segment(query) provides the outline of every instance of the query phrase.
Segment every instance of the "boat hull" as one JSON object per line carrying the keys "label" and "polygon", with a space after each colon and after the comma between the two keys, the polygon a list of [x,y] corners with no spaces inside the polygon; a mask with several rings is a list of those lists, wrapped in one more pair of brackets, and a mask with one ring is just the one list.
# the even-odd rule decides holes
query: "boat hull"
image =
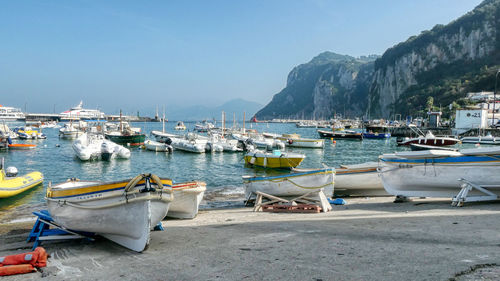
{"label": "boat hull", "polygon": [[204,193],[206,190],[206,184],[203,182],[193,181],[195,182],[188,182],[173,184],[172,188],[174,197],[174,199],[171,204],[168,212],[167,217],[177,218],[182,219],[192,219],[198,214],[199,206],[203,198]]}
{"label": "boat hull", "polygon": [[130,135],[118,135],[106,134],[105,137],[111,141],[118,144],[126,146],[139,146],[144,144],[146,136],[144,134]]}
{"label": "boat hull", "polygon": [[328,138],[343,139],[358,140],[362,140],[363,138],[363,134],[359,133],[354,133],[338,132],[328,131],[318,130],[318,134],[323,138]]}
{"label": "boat hull", "polygon": [[295,168],[304,160],[305,156],[298,154],[291,154],[293,155],[287,154],[275,155],[268,153],[259,153],[251,152],[244,156],[245,164],[252,165],[267,168]]}
{"label": "boat hull", "polygon": [[332,197],[334,189],[334,181],[335,173],[334,169],[328,168],[324,169],[313,170],[277,176],[265,177],[254,177],[244,176],[243,179],[245,187],[245,198],[248,200],[254,199],[255,195],[257,191],[280,197],[290,197],[303,195],[315,190],[322,189],[327,197]]}
{"label": "boat hull", "polygon": [[[146,181],[142,180],[132,189],[128,193],[124,192],[127,181],[109,183],[91,182],[67,182],[48,189],[47,196],[47,204],[51,215],[55,222],[66,228],[74,230],[95,233],[134,251],[141,252],[149,245],[151,228],[157,225],[167,214],[172,198],[170,188],[158,189],[158,185],[150,184],[155,190],[144,191]],[[168,186],[171,180],[161,180]]]}
{"label": "boat hull", "polygon": [[[490,186],[489,190],[500,195],[500,164],[499,155],[493,155],[491,156],[468,156],[444,157],[429,159],[395,159],[391,157],[381,156],[381,163],[380,174],[385,190],[392,195],[399,195],[409,197],[455,197],[461,189],[461,183],[457,180],[462,178],[479,185],[484,186]],[[470,190],[469,195],[481,195],[475,190]]]}
{"label": "boat hull", "polygon": [[43,174],[39,172],[32,172],[22,176],[12,178],[4,177],[3,173],[0,169],[0,173],[2,173],[0,183],[0,198],[6,198],[14,196],[30,189],[43,183]]}
{"label": "boat hull", "polygon": [[375,162],[371,164],[364,164],[345,166],[336,169],[335,186],[335,195],[362,196],[385,196],[389,195],[384,189],[381,179],[378,174],[377,169],[378,164]]}

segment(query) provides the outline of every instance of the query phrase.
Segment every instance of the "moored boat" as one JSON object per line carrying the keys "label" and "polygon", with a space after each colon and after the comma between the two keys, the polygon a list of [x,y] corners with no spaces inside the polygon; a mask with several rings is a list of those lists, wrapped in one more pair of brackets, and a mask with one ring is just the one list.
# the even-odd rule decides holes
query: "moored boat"
{"label": "moored boat", "polygon": [[500,138],[492,136],[490,132],[488,135],[484,136],[470,136],[461,138],[460,141],[463,143],[484,144],[493,145],[500,145]]}
{"label": "moored boat", "polygon": [[245,187],[245,195],[246,201],[254,199],[257,191],[271,195],[281,197],[285,197],[300,196],[315,190],[323,189],[324,194],[328,197],[332,197],[334,190],[334,184],[335,170],[332,168],[324,168],[320,169],[294,169],[292,173],[274,176],[243,176],[243,180]]}
{"label": "moored boat", "polygon": [[279,150],[275,150],[272,152],[267,152],[258,150],[254,150],[247,153],[244,158],[246,164],[256,166],[268,168],[295,168],[307,157],[303,154],[290,152],[283,152]]}
{"label": "moored boat", "polygon": [[203,198],[204,193],[206,190],[206,183],[199,181],[189,181],[191,182],[174,183],[172,187],[174,198],[169,208],[167,215],[167,217],[177,218],[184,219],[191,219],[195,217],[198,212],[199,206]]}
{"label": "moored boat", "polygon": [[424,135],[420,135],[417,137],[412,137],[414,138],[407,137],[403,139],[397,140],[397,144],[400,145],[421,144],[425,145],[442,146],[447,146],[454,145],[460,142],[460,140],[456,138],[443,136],[436,136],[430,131],[429,131]]}
{"label": "moored boat", "polygon": [[158,152],[170,152],[170,154],[173,150],[173,148],[170,144],[166,143],[163,143],[155,141],[150,140],[146,140],[144,143],[144,147],[148,150]]}
{"label": "moored boat", "polygon": [[63,127],[59,129],[59,137],[63,138],[64,139],[75,139],[84,134],[84,132],[71,122],[70,123],[66,123]]}
{"label": "moored boat", "polygon": [[8,149],[13,150],[28,150],[36,148],[36,145],[34,144],[29,144],[15,143],[11,143],[13,144],[8,144]]}
{"label": "moored boat", "polygon": [[50,214],[56,223],[68,229],[95,233],[134,251],[142,252],[150,242],[150,230],[160,222],[166,215],[173,198],[170,179],[161,179],[154,175],[144,174],[129,180],[110,182],[86,181],[71,180],[48,188],[46,198]]}
{"label": "moored boat", "polygon": [[358,140],[362,140],[363,138],[363,134],[361,133],[349,130],[337,131],[333,131],[317,130],[318,134],[323,138],[345,139]]}
{"label": "moored boat", "polygon": [[[463,186],[459,180],[462,179],[487,188],[498,195],[500,194],[500,148],[494,148],[486,148],[464,149],[457,151],[452,151],[434,150],[399,152],[391,154],[384,154],[379,157],[380,165],[379,171],[385,190],[392,195],[398,195],[408,197],[453,197],[457,195]],[[475,195],[480,194],[477,190],[473,189],[468,194]]]}
{"label": "moored boat", "polygon": [[14,167],[4,167],[4,162],[3,157],[0,163],[0,198],[5,198],[9,197],[14,196],[30,189],[42,183],[43,183],[43,174],[39,172],[31,172],[27,174],[21,176],[17,176],[18,170]]}
{"label": "moored boat", "polygon": [[179,121],[174,128],[176,130],[186,130],[186,128],[185,124],[181,121]]}
{"label": "moored boat", "polygon": [[128,159],[131,155],[130,150],[122,146],[108,140],[104,138],[103,134],[90,134],[84,133],[73,142],[72,147],[76,155],[79,159],[83,161],[92,160],[109,160],[117,157],[119,158]]}

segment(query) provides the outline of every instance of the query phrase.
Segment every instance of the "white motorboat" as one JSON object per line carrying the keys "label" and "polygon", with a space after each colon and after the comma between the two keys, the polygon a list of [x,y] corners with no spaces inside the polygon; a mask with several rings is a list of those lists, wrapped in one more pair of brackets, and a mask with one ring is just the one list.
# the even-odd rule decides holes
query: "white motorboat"
{"label": "white motorboat", "polygon": [[150,230],[159,223],[166,215],[173,198],[171,186],[173,181],[166,179],[160,179],[156,176],[143,174],[129,180],[110,182],[84,181],[72,180],[53,186],[48,186],[46,198],[49,211],[55,222],[63,227],[71,230],[95,233],[134,251],[140,252],[145,250],[150,240]]}
{"label": "white motorboat", "polygon": [[16,139],[18,138],[18,134],[13,131],[5,124],[0,124],[0,135],[3,135],[5,138]]}
{"label": "white motorboat", "polygon": [[195,124],[195,126],[194,130],[198,132],[207,132],[214,128],[215,128],[215,126],[214,124],[207,121],[208,120],[204,120],[200,123]]}
{"label": "white motorboat", "polygon": [[347,165],[342,165],[338,168],[336,168],[335,187],[335,194],[338,195],[361,196],[385,196],[389,195],[385,190],[377,171],[378,166],[378,162],[366,162],[366,163]]}
{"label": "white motorboat", "polygon": [[144,145],[147,150],[158,152],[170,152],[170,154],[173,150],[173,148],[170,144],[166,143],[163,143],[155,141],[150,140],[146,140],[144,143]]}
{"label": "white motorboat", "polygon": [[223,138],[221,135],[217,134],[212,134],[209,138],[207,142],[207,150],[212,151],[236,152],[240,152],[244,150],[242,148],[238,146],[238,140]]}
{"label": "white motorboat", "polygon": [[292,173],[274,176],[267,176],[263,177],[259,176],[243,176],[243,180],[245,187],[245,197],[247,201],[255,198],[255,194],[257,191],[279,197],[290,197],[303,195],[315,190],[323,189],[324,194],[328,197],[332,197],[334,190],[334,182],[335,170],[332,168],[324,168],[322,169],[294,169]]}
{"label": "white motorboat", "polygon": [[130,150],[122,146],[108,140],[104,138],[103,134],[90,134],[84,133],[74,141],[72,146],[75,153],[78,158],[83,161],[92,160],[109,160],[115,158],[121,158],[126,159],[130,158],[131,154]]}
{"label": "white motorboat", "polygon": [[257,134],[253,134],[250,136],[246,136],[239,134],[232,134],[233,138],[240,141],[244,143],[251,144],[256,148],[262,148],[270,150],[271,149],[281,149],[281,150],[285,149],[285,145],[283,141],[275,139],[270,138],[266,138],[262,135]]}
{"label": "white motorboat", "polygon": [[300,135],[296,134],[284,134],[276,138],[284,142],[286,146],[292,147],[307,148],[323,148],[325,140],[323,139],[319,139],[301,138]]}
{"label": "white motorboat", "polygon": [[76,126],[71,123],[67,123],[63,125],[65,126],[59,129],[59,137],[63,138],[64,139],[75,139],[84,134],[84,132],[76,127]]}
{"label": "white motorboat", "polygon": [[[379,157],[380,165],[379,172],[385,189],[389,194],[410,197],[454,197],[461,191],[464,182],[469,182],[486,188],[495,193],[500,195],[500,147],[464,149],[457,152],[453,151],[433,150],[399,152],[391,154],[384,154]],[[469,195],[476,195],[484,193],[475,189],[468,191]]]}
{"label": "white motorboat", "polygon": [[183,135],[179,135],[167,133],[166,132],[153,130],[152,132],[151,130],[151,134],[156,140],[156,141],[164,143],[168,141],[170,139],[181,139],[185,137]]}
{"label": "white motorboat", "polygon": [[199,181],[192,181],[190,182],[174,183],[172,187],[174,198],[170,206],[167,216],[168,217],[183,219],[191,219],[195,217],[198,212],[199,206],[203,198],[204,193],[206,190],[206,183]]}
{"label": "white motorboat", "polygon": [[185,124],[181,121],[179,121],[174,128],[176,130],[186,130],[186,128]]}
{"label": "white motorboat", "polygon": [[462,143],[484,144],[499,145],[500,143],[500,138],[492,136],[490,132],[488,135],[484,136],[472,136],[464,137],[460,139]]}
{"label": "white motorboat", "polygon": [[174,149],[179,150],[196,153],[202,153],[206,152],[207,140],[199,139],[194,138],[196,137],[190,137],[188,138],[183,139],[175,138],[171,139],[171,144]]}

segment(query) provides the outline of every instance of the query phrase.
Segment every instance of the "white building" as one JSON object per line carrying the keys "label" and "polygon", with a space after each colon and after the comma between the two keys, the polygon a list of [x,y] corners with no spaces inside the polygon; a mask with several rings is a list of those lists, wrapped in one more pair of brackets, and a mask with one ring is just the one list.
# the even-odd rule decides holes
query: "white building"
{"label": "white building", "polygon": [[459,134],[464,132],[470,129],[477,128],[489,128],[488,117],[488,109],[459,109],[456,111],[455,128],[453,131],[454,134]]}
{"label": "white building", "polygon": [[472,101],[478,102],[483,101],[492,101],[494,97],[494,92],[489,92],[484,91],[475,93],[472,92],[467,94],[467,98]]}

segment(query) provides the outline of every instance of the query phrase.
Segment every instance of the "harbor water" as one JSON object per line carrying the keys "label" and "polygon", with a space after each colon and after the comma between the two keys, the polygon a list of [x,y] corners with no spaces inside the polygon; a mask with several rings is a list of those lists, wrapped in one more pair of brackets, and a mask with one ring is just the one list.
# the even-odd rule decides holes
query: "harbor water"
{"label": "harbor water", "polygon": [[[244,166],[244,153],[207,153],[199,154],[177,151],[171,153],[146,151],[140,148],[131,148],[131,159],[114,159],[110,161],[91,161],[83,162],[76,157],[72,147],[73,140],[59,139],[57,128],[47,128],[43,130],[48,139],[27,141],[13,140],[17,142],[32,143],[38,146],[32,150],[13,150],[0,152],[0,157],[4,157],[6,167],[15,166],[21,175],[33,171],[41,171],[45,177],[44,184],[14,197],[0,200],[0,222],[19,220],[29,217],[32,211],[45,208],[44,196],[48,183],[57,184],[71,178],[77,178],[82,180],[111,181],[131,178],[142,173],[152,173],[162,177],[168,177],[177,182],[199,180],[207,182],[207,190],[201,208],[212,208],[243,205],[244,189],[242,179],[242,175],[265,175],[289,172],[253,168]],[[362,141],[356,140],[325,140],[325,149],[305,149],[291,148],[286,150],[307,154],[305,160],[301,163],[300,168],[320,168],[325,165],[335,167],[341,165],[362,163],[369,161],[377,161],[380,154],[409,149],[396,146],[395,138],[385,140],[366,139]],[[295,124],[283,123],[247,123],[246,127],[262,132],[279,133],[296,133],[305,138],[318,138],[317,128],[296,128]],[[162,123],[132,123],[133,127],[140,127],[147,135],[153,130],[162,130]],[[166,122],[165,127],[167,132],[183,134],[194,129],[194,123],[186,123],[188,131],[174,131],[176,122]],[[24,124],[10,123],[11,129]]]}

